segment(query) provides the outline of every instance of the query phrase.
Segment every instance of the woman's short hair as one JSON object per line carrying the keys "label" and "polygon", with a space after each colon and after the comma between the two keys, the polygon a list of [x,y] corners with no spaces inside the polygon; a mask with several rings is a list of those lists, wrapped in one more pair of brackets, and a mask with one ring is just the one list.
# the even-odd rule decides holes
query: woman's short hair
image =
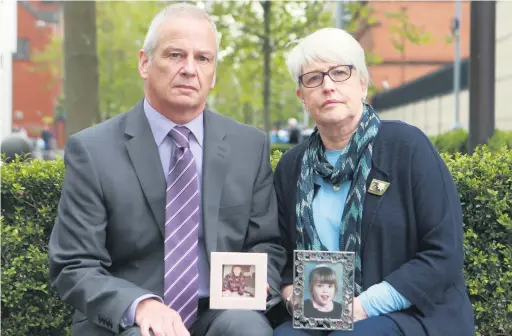
{"label": "woman's short hair", "polygon": [[320,265],[310,272],[309,279],[309,289],[311,293],[314,286],[319,283],[324,284],[330,284],[335,286],[335,292],[339,291],[338,290],[338,283],[336,273],[333,269],[327,266]]}
{"label": "woman's short hair", "polygon": [[[299,84],[298,78],[302,72],[303,66],[311,62],[320,61],[338,64],[353,65],[357,72],[360,78],[364,80],[368,87],[370,83],[370,77],[365,58],[365,52],[357,40],[349,33],[343,29],[335,28],[324,28],[318,30],[302,39],[298,41],[294,48],[289,52],[286,58],[286,64],[291,75],[298,88]],[[363,95],[366,99],[367,92]]]}

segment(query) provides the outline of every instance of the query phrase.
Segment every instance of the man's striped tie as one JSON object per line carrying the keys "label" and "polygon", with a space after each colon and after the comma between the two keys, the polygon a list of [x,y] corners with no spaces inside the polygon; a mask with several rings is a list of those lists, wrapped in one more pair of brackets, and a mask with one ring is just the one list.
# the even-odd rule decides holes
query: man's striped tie
{"label": "man's striped tie", "polygon": [[165,256],[164,303],[179,313],[187,329],[196,319],[198,303],[198,234],[200,218],[199,213],[199,188],[198,177],[195,160],[189,146],[189,138],[190,130],[185,127],[177,126],[171,130],[170,134],[176,146],[167,179],[166,207],[165,212]]}

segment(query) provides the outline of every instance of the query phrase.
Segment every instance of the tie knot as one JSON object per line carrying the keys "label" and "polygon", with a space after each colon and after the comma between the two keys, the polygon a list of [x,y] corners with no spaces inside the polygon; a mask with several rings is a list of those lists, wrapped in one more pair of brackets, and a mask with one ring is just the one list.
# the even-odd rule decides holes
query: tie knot
{"label": "tie knot", "polygon": [[170,134],[175,143],[178,148],[188,148],[189,146],[189,137],[190,131],[187,127],[181,126],[175,126],[170,132]]}

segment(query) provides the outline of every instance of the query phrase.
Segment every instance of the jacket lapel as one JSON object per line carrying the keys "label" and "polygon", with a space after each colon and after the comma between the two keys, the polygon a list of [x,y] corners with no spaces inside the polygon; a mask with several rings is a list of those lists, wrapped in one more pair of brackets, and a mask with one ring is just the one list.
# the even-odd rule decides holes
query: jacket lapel
{"label": "jacket lapel", "polygon": [[209,110],[205,110],[204,115],[204,129],[203,166],[202,196],[203,210],[203,223],[205,235],[205,246],[210,262],[210,253],[216,251],[217,245],[217,238],[219,234],[218,219],[219,209],[222,191],[226,176],[229,160],[230,147],[226,139],[226,134],[222,118]]}
{"label": "jacket lapel", "polygon": [[390,191],[385,192],[381,195],[372,194],[369,190],[371,184],[373,180],[379,180],[385,182],[391,183],[391,176],[386,172],[385,167],[388,167],[388,156],[383,154],[379,146],[380,144],[377,137],[372,156],[372,168],[368,177],[366,185],[366,191],[361,229],[361,252],[363,255],[366,244],[368,235],[375,221],[378,212],[384,198],[388,196]]}
{"label": "jacket lapel", "polygon": [[385,193],[382,195],[377,195],[373,194],[368,191],[371,182],[375,179],[386,182],[391,182],[390,177],[382,171],[377,168],[373,167],[371,171],[367,182],[365,199],[363,211],[363,219],[361,227],[361,250],[363,254],[365,248],[368,235],[371,230],[377,214],[384,198],[390,193]]}
{"label": "jacket lapel", "polygon": [[128,113],[125,134],[129,137],[125,145],[132,164],[134,168],[143,192],[151,210],[156,223],[164,237],[165,203],[165,194],[166,184],[164,174],[161,166],[159,153],[148,121],[144,113],[142,100]]}

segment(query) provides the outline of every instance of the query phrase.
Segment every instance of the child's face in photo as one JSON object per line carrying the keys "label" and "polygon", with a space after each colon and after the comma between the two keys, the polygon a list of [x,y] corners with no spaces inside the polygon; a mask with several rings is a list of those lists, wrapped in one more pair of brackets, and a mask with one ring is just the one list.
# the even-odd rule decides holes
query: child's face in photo
{"label": "child's face in photo", "polygon": [[312,289],[312,296],[314,301],[319,305],[325,306],[331,303],[335,294],[335,289],[336,291],[335,285],[330,283],[322,283],[318,282],[320,283],[315,283]]}
{"label": "child's face in photo", "polygon": [[234,266],[232,270],[235,275],[235,276],[239,276],[241,273],[241,268],[237,266]]}

